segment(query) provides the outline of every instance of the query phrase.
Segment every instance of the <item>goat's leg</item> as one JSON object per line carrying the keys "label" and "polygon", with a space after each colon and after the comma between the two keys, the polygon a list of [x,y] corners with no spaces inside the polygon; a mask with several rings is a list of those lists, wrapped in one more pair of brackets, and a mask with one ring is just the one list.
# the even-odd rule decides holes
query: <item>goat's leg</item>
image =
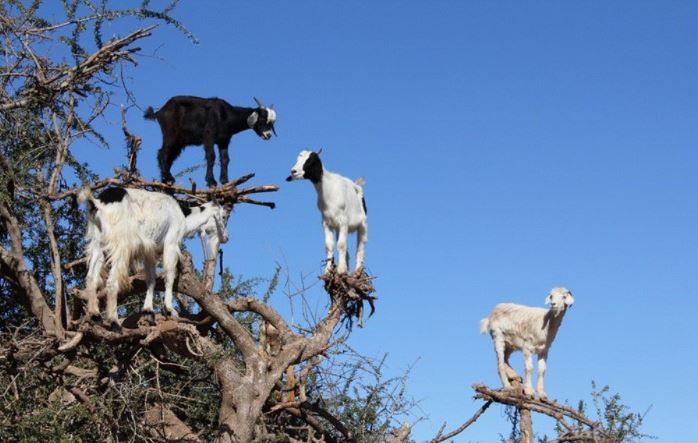
{"label": "goat's leg", "polygon": [[171,173],[171,167],[174,161],[182,151],[183,147],[169,142],[163,142],[163,145],[158,153],[158,161],[161,174],[161,179],[163,183],[174,183],[175,180]]}
{"label": "goat's leg", "polygon": [[153,312],[153,301],[155,285],[156,281],[155,268],[155,263],[154,258],[150,256],[146,256],[143,263],[147,287],[146,295],[142,310],[144,312],[149,314]]}
{"label": "goat's leg", "polygon": [[506,389],[511,389],[512,387],[509,381],[507,374],[506,368],[507,364],[505,360],[505,342],[503,337],[500,333],[494,332],[492,336],[493,338],[495,350],[497,358],[497,363],[498,373],[503,386]]}
{"label": "goat's leg", "polygon": [[368,238],[367,233],[367,225],[364,223],[359,226],[357,232],[357,246],[355,271],[358,275],[363,271],[365,254],[365,244]]}
{"label": "goat's leg", "polygon": [[348,264],[347,240],[348,234],[348,228],[346,225],[342,225],[339,230],[337,244],[339,263],[338,262],[337,273],[343,274],[347,272]]}
{"label": "goat's leg", "polygon": [[220,158],[220,181],[222,185],[228,182],[228,169],[229,161],[228,146],[229,142],[218,142]]}
{"label": "goat's leg", "polygon": [[524,359],[524,366],[525,370],[524,377],[524,393],[529,396],[534,396],[534,391],[532,385],[532,371],[533,367],[532,360],[532,351],[525,349],[523,349]]}
{"label": "goat's leg", "polygon": [[163,270],[165,274],[165,293],[164,302],[166,310],[171,317],[179,317],[173,306],[173,287],[179,255],[179,246],[175,243],[169,242],[166,238],[166,245],[163,252]]}
{"label": "goat's leg", "polygon": [[215,155],[214,146],[213,142],[204,142],[205,155],[207,164],[206,180],[208,187],[214,187],[218,185],[214,177],[213,172],[213,168],[215,161]]}
{"label": "goat's leg", "polygon": [[547,367],[547,352],[538,355],[538,363],[537,386],[537,391],[538,395],[541,400],[547,400],[547,395],[544,389],[544,378]]}
{"label": "goat's leg", "polygon": [[326,260],[325,273],[329,272],[332,266],[334,251],[334,232],[327,223],[323,220],[323,226],[325,237],[325,244]]}
{"label": "goat's leg", "polygon": [[118,316],[117,309],[118,295],[120,288],[119,279],[120,281],[119,270],[128,269],[128,265],[124,266],[117,263],[113,260],[111,264],[111,268],[106,283],[106,319],[107,323],[113,326],[118,326]]}
{"label": "goat's leg", "polygon": [[509,359],[513,351],[512,347],[505,346],[504,358],[505,366],[505,370],[507,374],[507,378],[511,381],[521,381],[521,378],[511,366],[509,362]]}
{"label": "goat's leg", "polygon": [[93,248],[90,253],[86,282],[86,290],[88,299],[87,306],[88,314],[93,317],[100,317],[99,306],[97,295],[97,290],[102,280],[101,273],[104,262],[104,255],[101,248]]}

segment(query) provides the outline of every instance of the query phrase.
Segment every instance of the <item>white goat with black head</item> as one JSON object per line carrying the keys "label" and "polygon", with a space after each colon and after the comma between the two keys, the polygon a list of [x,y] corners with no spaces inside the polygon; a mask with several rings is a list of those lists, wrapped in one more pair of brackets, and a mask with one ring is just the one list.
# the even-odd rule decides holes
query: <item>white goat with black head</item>
{"label": "white goat with black head", "polygon": [[532,378],[532,353],[538,354],[538,364],[537,391],[541,399],[547,398],[544,388],[544,377],[546,369],[546,361],[550,347],[557,333],[568,307],[573,306],[574,300],[571,292],[565,288],[552,288],[544,303],[551,305],[549,309],[506,303],[498,304],[489,316],[481,320],[480,329],[482,334],[489,333],[493,340],[497,357],[498,372],[503,385],[507,389],[512,388],[508,377],[516,372],[510,367],[508,360],[512,352],[518,350],[523,351],[525,363],[524,391],[528,396],[533,396]]}
{"label": "white goat with black head", "polygon": [[[165,308],[171,316],[178,316],[173,306],[173,285],[180,253],[180,245],[184,238],[204,230],[208,236],[211,249],[215,246],[214,257],[220,242],[226,243],[228,236],[226,227],[227,211],[216,203],[210,202],[197,206],[180,205],[173,197],[162,193],[116,187],[103,190],[95,199],[88,188],[83,189],[78,196],[79,202],[87,202],[88,208],[87,246],[88,266],[86,285],[88,300],[88,314],[99,317],[99,306],[96,293],[102,283],[101,270],[106,260],[110,267],[106,282],[107,302],[107,321],[114,324],[118,321],[117,308],[117,297],[120,291],[129,287],[129,270],[132,264],[141,262],[145,273],[147,289],[143,312],[152,312],[156,276],[155,269],[158,259],[162,256],[162,267],[165,273]],[[213,223],[216,229],[207,229]]]}
{"label": "white goat with black head", "polygon": [[309,151],[301,151],[286,181],[307,179],[312,182],[317,192],[318,197],[317,204],[322,216],[322,222],[325,234],[326,266],[325,272],[329,271],[333,263],[335,235],[337,239],[338,259],[337,273],[347,273],[348,264],[347,237],[349,233],[357,231],[356,272],[362,272],[365,254],[364,250],[367,239],[367,213],[363,190],[363,179],[359,178],[354,182],[347,178],[329,171],[324,168],[317,152]]}

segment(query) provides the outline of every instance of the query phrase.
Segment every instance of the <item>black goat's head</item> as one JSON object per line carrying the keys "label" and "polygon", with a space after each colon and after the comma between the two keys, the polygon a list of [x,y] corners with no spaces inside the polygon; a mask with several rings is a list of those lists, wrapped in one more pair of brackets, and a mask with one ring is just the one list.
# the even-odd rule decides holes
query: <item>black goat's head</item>
{"label": "black goat's head", "polygon": [[272,134],[276,135],[275,127],[274,126],[276,119],[276,113],[272,106],[266,108],[257,98],[253,98],[257,104],[257,108],[247,119],[248,126],[253,129],[258,136],[265,140],[271,139]]}

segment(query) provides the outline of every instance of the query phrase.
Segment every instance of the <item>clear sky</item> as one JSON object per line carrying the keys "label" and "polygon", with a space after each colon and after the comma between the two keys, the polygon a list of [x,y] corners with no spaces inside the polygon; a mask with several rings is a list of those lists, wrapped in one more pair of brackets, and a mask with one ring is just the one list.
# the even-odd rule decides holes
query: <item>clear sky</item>
{"label": "clear sky", "polygon": [[[388,375],[396,375],[415,363],[408,387],[429,418],[416,426],[412,435],[419,441],[432,437],[445,420],[450,430],[469,417],[480,404],[472,400],[472,382],[499,386],[490,337],[479,335],[479,322],[497,302],[513,302],[541,306],[550,287],[567,286],[577,298],[551,350],[546,386],[550,398],[588,401],[591,381],[612,386],[637,411],[649,410],[645,430],[665,442],[689,442],[696,411],[696,328],[698,253],[697,236],[698,3],[689,1],[587,1],[583,2],[393,1],[354,2],[273,0],[264,2],[214,1],[185,2],[175,13],[202,42],[196,46],[175,30],[162,27],[142,46],[146,55],[127,81],[141,107],[162,105],[172,95],[218,96],[236,105],[253,106],[253,95],[278,109],[277,137],[265,142],[249,131],[232,138],[230,177],[256,172],[255,184],[279,183],[276,211],[241,204],[229,223],[231,239],[224,249],[227,266],[245,276],[269,276],[278,262],[311,283],[322,270],[323,236],[311,183],[283,181],[301,149],[322,147],[325,167],[350,177],[365,176],[369,216],[368,269],[377,276],[378,310],[363,329],[355,329],[350,344],[360,352],[377,357],[389,352]],[[105,176],[124,159],[116,102],[107,112],[110,150],[82,144],[77,152]],[[156,123],[142,120],[140,110],[131,110],[128,126],[145,140],[138,164],[145,176],[158,177],[155,156],[162,140]],[[494,408],[455,440],[459,442],[492,442],[507,431],[502,410]],[[203,162],[203,149],[192,146],[174,166],[173,172]],[[271,302],[286,313],[288,300],[279,292]],[[105,27],[105,36],[124,31],[121,27]],[[521,356],[514,357],[515,369],[522,370]],[[314,289],[319,304],[323,301],[320,287]],[[194,174],[201,186],[204,170]],[[546,421],[535,416],[534,427]]]}

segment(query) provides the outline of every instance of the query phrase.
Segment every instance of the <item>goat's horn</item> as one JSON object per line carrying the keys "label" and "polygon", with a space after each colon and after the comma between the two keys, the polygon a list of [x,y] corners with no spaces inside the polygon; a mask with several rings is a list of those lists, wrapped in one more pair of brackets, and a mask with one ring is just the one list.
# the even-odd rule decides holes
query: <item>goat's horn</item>
{"label": "goat's horn", "polygon": [[272,131],[274,135],[275,136],[279,137],[278,136],[275,130],[275,127],[272,123],[271,128]]}
{"label": "goat's horn", "polygon": [[258,106],[259,108],[264,107],[264,106],[260,100],[255,97],[253,97],[254,100]]}
{"label": "goat's horn", "polygon": [[323,148],[321,146],[320,149],[315,153],[318,155],[320,155],[322,152]]}

